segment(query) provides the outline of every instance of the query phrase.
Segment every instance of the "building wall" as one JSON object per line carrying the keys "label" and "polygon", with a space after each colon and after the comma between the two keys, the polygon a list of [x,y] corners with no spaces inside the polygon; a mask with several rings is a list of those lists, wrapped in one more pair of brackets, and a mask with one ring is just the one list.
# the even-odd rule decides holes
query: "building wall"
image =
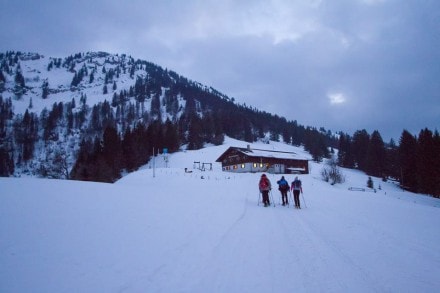
{"label": "building wall", "polygon": [[286,169],[284,164],[276,164],[272,165],[257,163],[252,163],[248,162],[248,163],[235,164],[231,165],[225,165],[222,167],[223,171],[230,172],[241,173],[245,173],[249,172],[253,173],[258,172],[266,172],[276,174],[284,174]]}
{"label": "building wall", "polygon": [[240,173],[253,172],[265,172],[269,169],[268,168],[266,164],[254,163],[249,162],[245,163],[240,163],[228,165],[222,165],[223,171]]}

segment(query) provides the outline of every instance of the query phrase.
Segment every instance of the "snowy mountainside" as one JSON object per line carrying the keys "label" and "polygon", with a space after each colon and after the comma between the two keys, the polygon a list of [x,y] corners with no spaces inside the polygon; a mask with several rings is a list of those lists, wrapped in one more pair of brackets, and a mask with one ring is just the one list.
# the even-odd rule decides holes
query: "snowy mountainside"
{"label": "snowy mountainside", "polygon": [[[39,113],[45,108],[50,109],[54,103],[65,102],[69,102],[73,99],[79,100],[82,95],[86,95],[90,99],[86,102],[90,105],[97,104],[105,100],[111,101],[113,92],[128,91],[130,87],[135,85],[136,77],[138,76],[143,78],[148,75],[147,70],[137,67],[133,68],[134,72],[129,72],[130,66],[135,65],[135,60],[125,55],[114,55],[102,52],[89,52],[84,54],[79,54],[64,59],[59,58],[47,57],[42,55],[29,53],[17,61],[20,65],[27,89],[19,99],[14,92],[14,78],[15,70],[11,67],[10,75],[6,78],[5,89],[3,93],[3,98],[13,98],[14,110],[17,113],[24,113],[26,109]],[[87,71],[77,85],[73,86],[72,82],[76,74],[82,70]],[[42,95],[42,87],[44,81],[48,81],[49,93],[45,99]],[[103,94],[103,87],[107,84],[109,88],[108,93]],[[115,90],[110,90],[114,81],[117,86]],[[108,71],[114,71],[110,78],[108,76]],[[32,108],[29,107],[32,98]],[[93,81],[89,76],[93,74]]]}
{"label": "snowy mountainside", "polygon": [[[300,175],[304,190],[301,210],[279,206],[279,192],[273,187],[272,196],[275,207],[259,206],[257,183],[261,174],[235,174],[221,171],[220,164],[214,161],[230,146],[244,146],[248,143],[226,138],[224,145],[171,154],[166,165],[162,154],[156,157],[153,170],[152,162],[137,171],[125,176],[114,184],[23,178],[0,178],[0,264],[0,292],[91,292],[371,292],[435,292],[440,285],[440,253],[438,249],[440,238],[440,200],[403,191],[392,183],[373,178],[375,186],[382,185],[376,193],[348,191],[348,187],[366,187],[367,176],[363,172],[341,169],[346,177],[345,183],[332,186],[319,178],[322,164],[311,163],[311,175]],[[267,144],[251,144],[251,148],[262,148],[302,153],[302,149],[275,142]],[[201,171],[193,164],[197,161],[213,163],[213,171]],[[268,174],[273,185],[280,176]],[[294,175],[285,175],[290,183]],[[193,172],[185,174],[185,167]]]}
{"label": "snowy mountainside", "polygon": [[[171,153],[186,145],[186,149],[200,149],[206,144],[221,145],[225,135],[247,141],[255,141],[269,137],[274,140],[280,139],[295,145],[305,144],[308,150],[313,150],[315,159],[327,156],[329,148],[337,145],[337,137],[323,128],[305,127],[293,121],[244,105],[235,104],[235,100],[213,88],[188,79],[172,71],[149,62],[122,55],[99,52],[80,53],[63,58],[46,57],[35,53],[8,52],[0,54],[0,176],[20,176],[27,175],[51,178],[65,178],[106,182],[115,182],[123,172],[135,170],[147,161],[152,147],[169,148]],[[105,145],[121,146],[106,150]],[[105,141],[104,133],[107,129],[107,137],[111,142]],[[131,158],[127,153],[134,149]],[[110,162],[109,158],[114,158],[114,162]],[[103,169],[112,169],[106,173]]]}
{"label": "snowy mountainside", "polygon": [[[219,100],[231,104],[226,96],[215,90],[189,80],[173,72],[152,63],[127,56],[102,52],[79,53],[65,58],[46,57],[36,53],[7,52],[0,54],[0,131],[2,135],[0,142],[0,176],[34,175],[51,178],[69,178],[70,173],[80,151],[80,142],[103,138],[103,131],[108,127],[115,128],[121,137],[141,125],[147,127],[154,122],[165,124],[170,121],[176,130],[179,122],[182,126],[179,139],[185,140],[188,132],[188,121],[193,115],[203,117],[205,111],[214,107],[207,100]],[[205,99],[205,104],[201,105],[201,99]],[[191,105],[187,107],[188,99]],[[185,113],[185,118],[180,120]]]}

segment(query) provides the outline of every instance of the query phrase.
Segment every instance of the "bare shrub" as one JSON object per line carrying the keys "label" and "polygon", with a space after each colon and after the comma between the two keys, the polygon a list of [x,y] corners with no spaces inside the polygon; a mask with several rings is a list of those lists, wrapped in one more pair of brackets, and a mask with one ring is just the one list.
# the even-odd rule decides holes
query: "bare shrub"
{"label": "bare shrub", "polygon": [[327,161],[326,164],[321,171],[321,175],[323,180],[330,183],[332,185],[345,182],[345,177],[342,173],[338,165],[337,164],[337,160],[333,157]]}

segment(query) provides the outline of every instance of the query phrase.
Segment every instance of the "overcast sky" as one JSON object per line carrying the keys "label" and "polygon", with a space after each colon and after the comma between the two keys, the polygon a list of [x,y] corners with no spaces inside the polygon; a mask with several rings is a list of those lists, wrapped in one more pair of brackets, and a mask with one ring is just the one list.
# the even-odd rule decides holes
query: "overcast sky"
{"label": "overcast sky", "polygon": [[53,0],[0,0],[0,51],[36,52],[51,57],[66,57],[77,52],[100,51],[130,55],[135,58],[149,61],[172,70],[188,78],[214,88],[241,103],[282,116],[306,126],[324,127],[333,131],[343,131],[351,135],[357,130],[365,129],[370,133],[378,129],[386,143],[393,137],[397,143],[404,128],[417,135],[423,127],[440,130],[440,0],[270,0],[266,1],[142,0],[77,0],[73,1]]}

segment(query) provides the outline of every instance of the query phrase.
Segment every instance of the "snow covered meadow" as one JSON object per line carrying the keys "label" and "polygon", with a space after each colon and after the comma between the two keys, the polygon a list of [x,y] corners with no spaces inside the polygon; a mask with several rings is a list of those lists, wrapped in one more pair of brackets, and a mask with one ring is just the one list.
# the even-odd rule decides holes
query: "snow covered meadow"
{"label": "snow covered meadow", "polygon": [[[279,206],[280,196],[276,187],[271,190],[276,207],[259,206],[257,184],[260,174],[235,174],[223,172],[217,162],[211,172],[194,169],[194,161],[213,163],[230,145],[246,147],[246,143],[227,139],[225,145],[171,154],[167,168],[161,155],[157,159],[154,173],[150,165],[111,184],[27,178],[0,178],[0,292],[365,292],[436,292],[440,286],[440,200],[404,192],[392,183],[373,178],[378,192],[348,191],[349,187],[365,187],[368,177],[361,172],[342,169],[347,182],[334,186],[322,181],[319,174],[323,165],[311,163],[311,175],[299,175],[303,183],[305,204],[301,210]],[[250,145],[254,147],[302,152],[300,149],[272,142],[268,145]],[[274,185],[281,175],[269,175]],[[290,183],[295,176],[286,174],[286,178]],[[184,173],[186,167],[193,173]]]}

